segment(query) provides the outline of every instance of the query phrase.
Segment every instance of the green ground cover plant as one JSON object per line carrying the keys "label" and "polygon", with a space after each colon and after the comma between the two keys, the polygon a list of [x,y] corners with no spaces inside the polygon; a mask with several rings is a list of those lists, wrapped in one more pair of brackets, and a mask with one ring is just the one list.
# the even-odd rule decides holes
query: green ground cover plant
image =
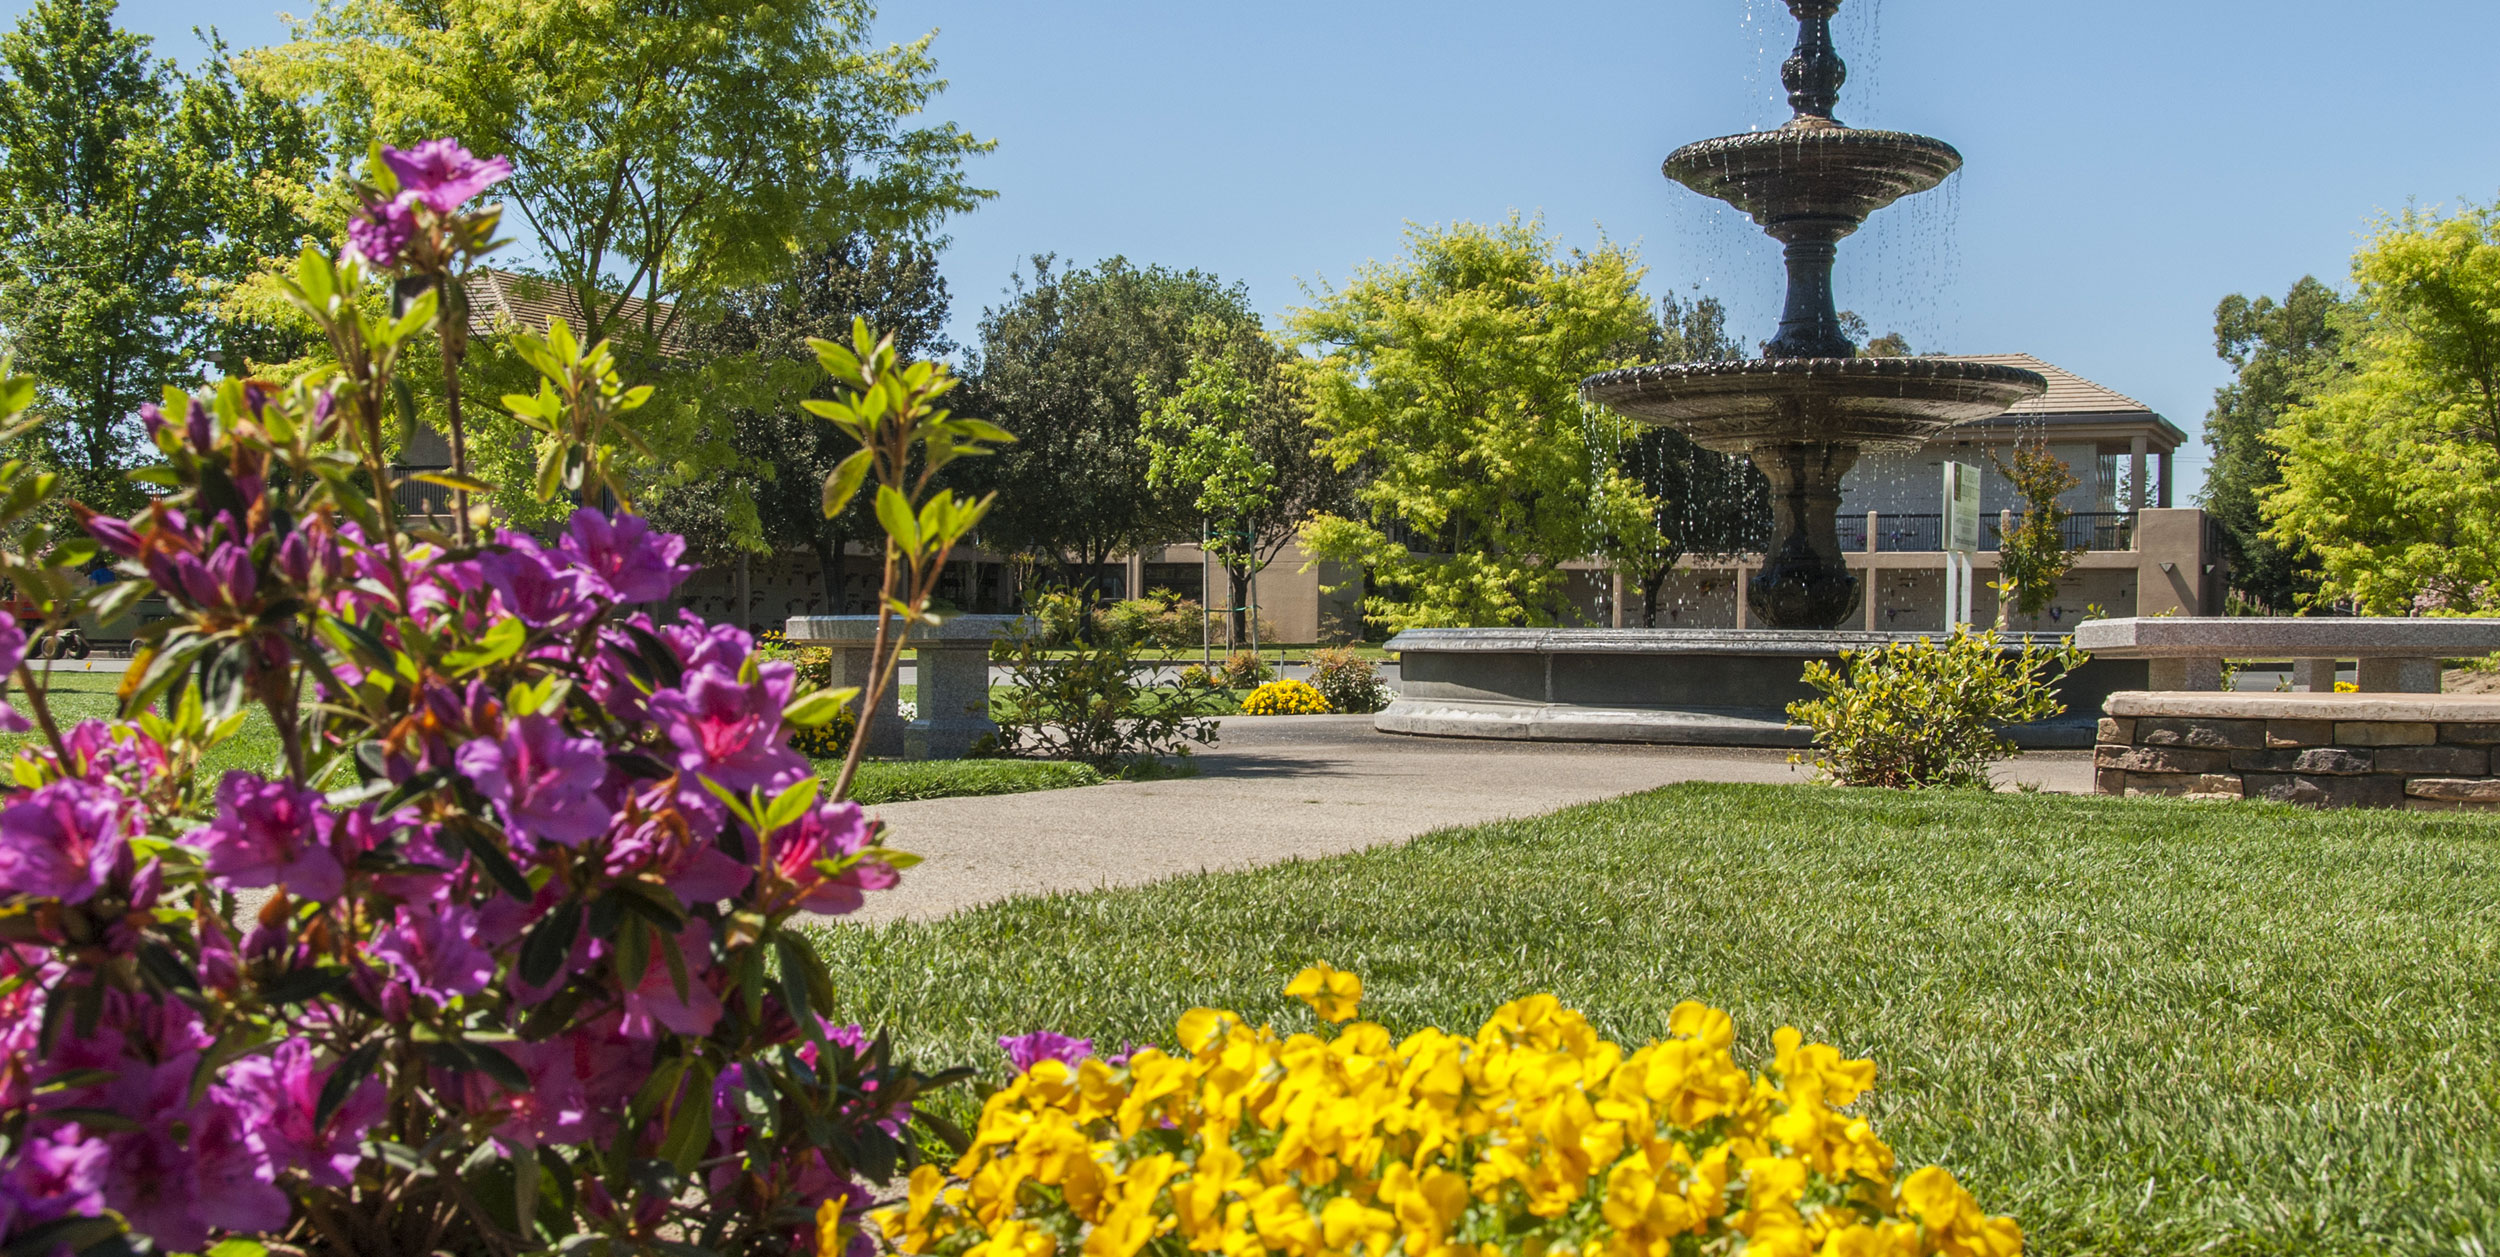
{"label": "green ground cover plant", "polygon": [[934,922],[827,929],[819,944],[844,974],[843,1014],[884,1022],[915,1058],[1005,1073],[995,1036],[1046,1028],[1111,1044],[1171,1041],[1176,1008],[1238,1008],[1255,1021],[1292,1015],[1278,988],[1318,958],[1365,975],[1365,1013],[1398,1031],[1475,1023],[1521,991],[1552,991],[1617,1042],[1660,1036],[1677,1001],[1698,998],[1735,1016],[1740,1060],[1760,1065],[1780,1024],[1877,1062],[1876,1129],[1908,1163],[1945,1164],[1990,1207],[2021,1219],[2035,1254],[2461,1253],[2500,1235],[2500,919],[2500,827],[2468,818],[2044,796],[1690,785],[1518,821],[1436,833],[1398,847],[1124,890],[1021,899]]}

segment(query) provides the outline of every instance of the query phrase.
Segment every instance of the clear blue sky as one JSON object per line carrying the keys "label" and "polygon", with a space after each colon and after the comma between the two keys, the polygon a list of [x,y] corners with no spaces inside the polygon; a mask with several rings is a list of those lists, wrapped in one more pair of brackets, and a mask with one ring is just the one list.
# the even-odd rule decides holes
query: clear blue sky
{"label": "clear blue sky", "polygon": [[[1334,1],[884,0],[883,25],[897,39],[932,29],[949,88],[937,109],[1000,146],[973,169],[999,199],[953,225],[947,262],[961,338],[1024,255],[1045,250],[1082,263],[1115,253],[1240,279],[1271,316],[1301,301],[1304,288],[1399,252],[1403,225],[1537,213],[1572,244],[1607,236],[1639,245],[1655,290],[1696,285],[1728,302],[1744,335],[1765,338],[1777,316],[1777,255],[1731,215],[1660,178],[1658,161],[1678,143],[1777,123],[1787,115],[1775,80],[1794,28],[1779,0]],[[2500,195],[2500,134],[2489,126],[2490,63],[2500,47],[2500,3],[2469,0],[1848,0],[1835,26],[1853,73],[1839,112],[1849,123],[1926,132],[1959,146],[1968,162],[1956,185],[1887,210],[1842,249],[1841,303],[1926,351],[2028,351],[2144,400],[2193,433],[2227,371],[2211,351],[2211,309],[2226,292],[2280,292],[2305,272],[2341,284],[2356,240],[2381,211]],[[187,59],[193,23],[216,22],[239,45],[281,36],[266,0],[125,0],[124,20]],[[2201,471],[2201,447],[2191,446],[2182,487]]]}

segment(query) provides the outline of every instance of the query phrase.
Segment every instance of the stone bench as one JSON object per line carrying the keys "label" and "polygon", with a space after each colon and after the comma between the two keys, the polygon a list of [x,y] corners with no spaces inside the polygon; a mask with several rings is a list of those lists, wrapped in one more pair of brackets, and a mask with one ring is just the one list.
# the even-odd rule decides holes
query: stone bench
{"label": "stone bench", "polygon": [[2159,691],[2219,691],[2225,658],[2292,659],[2295,691],[2331,693],[2341,660],[2356,660],[2361,692],[2431,694],[2440,692],[2442,660],[2477,657],[2500,650],[2500,618],[2380,618],[2136,617],[2084,621],[2075,628],[2074,643],[2097,658],[2147,660],[2149,689]]}
{"label": "stone bench", "polygon": [[2160,795],[2215,799],[2258,798],[2317,806],[2500,811],[2500,696],[2455,694],[2120,692],[2108,696],[2095,754],[2096,790],[2110,795]]}
{"label": "stone bench", "polygon": [[[936,626],[920,625],[909,631],[905,643],[916,652],[917,718],[907,724],[898,718],[898,684],[886,687],[870,727],[866,754],[911,759],[960,759],[981,738],[998,730],[989,713],[990,647],[1020,617],[999,615],[956,615]],[[872,666],[878,616],[794,616],[786,621],[785,637],[792,646],[829,648],[832,652],[832,686],[866,686]]]}

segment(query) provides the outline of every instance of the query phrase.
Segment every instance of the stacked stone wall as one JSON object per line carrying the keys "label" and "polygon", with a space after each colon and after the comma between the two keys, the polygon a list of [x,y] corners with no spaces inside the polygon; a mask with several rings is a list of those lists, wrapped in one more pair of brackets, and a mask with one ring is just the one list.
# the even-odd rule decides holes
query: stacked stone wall
{"label": "stacked stone wall", "polygon": [[2111,716],[2100,720],[2095,759],[2097,789],[2103,794],[2172,796],[2212,799],[2263,799],[2327,807],[2404,808],[2427,811],[2500,811],[2500,764],[2494,761],[2500,742],[2500,722],[2313,718],[2237,718],[2190,716]]}

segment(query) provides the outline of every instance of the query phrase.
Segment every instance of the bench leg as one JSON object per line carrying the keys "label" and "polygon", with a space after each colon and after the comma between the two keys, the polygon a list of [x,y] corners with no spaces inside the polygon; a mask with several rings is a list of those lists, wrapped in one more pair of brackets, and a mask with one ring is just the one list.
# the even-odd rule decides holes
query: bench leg
{"label": "bench leg", "polygon": [[2385,693],[2439,693],[2442,688],[2440,661],[2436,659],[2406,658],[2364,658],[2359,661],[2358,686],[2362,692]]}
{"label": "bench leg", "polygon": [[2339,661],[2331,658],[2307,658],[2294,660],[2292,679],[2293,689],[2300,692],[2329,693],[2334,691]]}
{"label": "bench leg", "polygon": [[2148,687],[2155,691],[2219,691],[2222,660],[2218,658],[2157,658],[2148,660]]}

